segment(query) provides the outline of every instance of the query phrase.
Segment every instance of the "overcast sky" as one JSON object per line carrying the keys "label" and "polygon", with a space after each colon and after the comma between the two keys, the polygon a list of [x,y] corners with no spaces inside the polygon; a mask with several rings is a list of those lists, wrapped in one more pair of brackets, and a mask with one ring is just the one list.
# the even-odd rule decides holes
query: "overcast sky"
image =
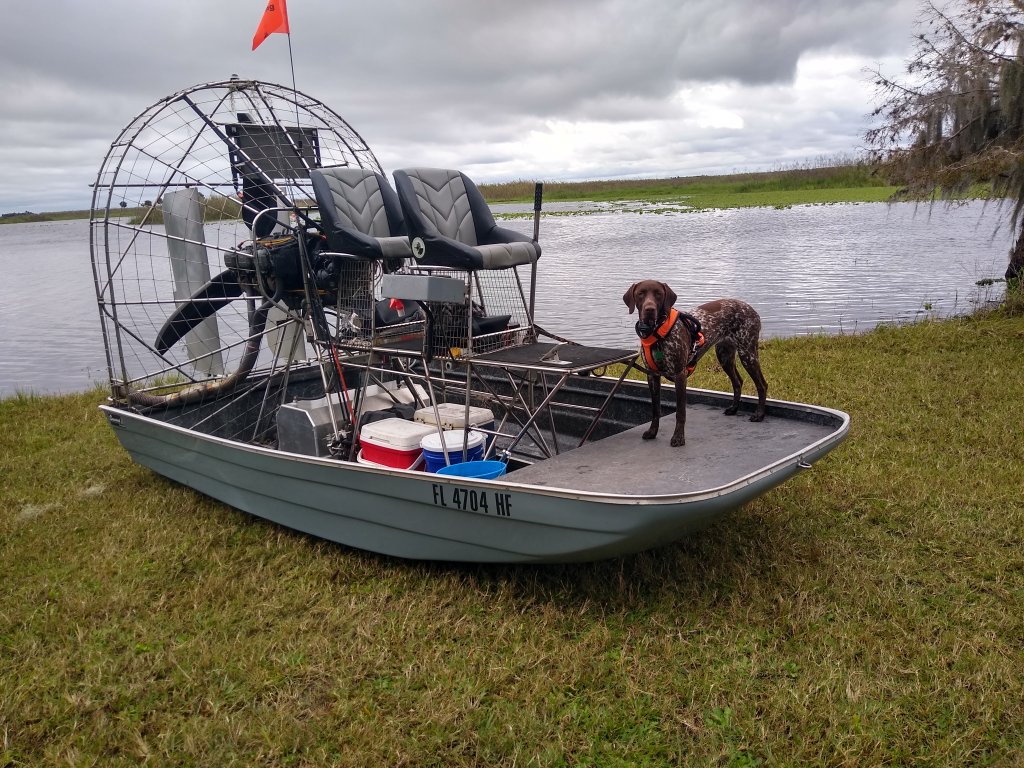
{"label": "overcast sky", "polygon": [[[709,174],[768,169],[859,150],[874,100],[867,69],[877,66],[898,75],[911,48],[919,0],[350,0],[288,0],[297,87],[332,107],[361,134],[388,172],[408,165],[459,168],[478,181],[581,179]],[[0,212],[88,208],[92,182],[111,141],[134,117],[165,96],[194,84],[224,80],[232,74],[290,85],[287,37],[277,33],[252,52],[250,45],[266,0],[101,0],[32,0],[8,4],[0,34]]]}

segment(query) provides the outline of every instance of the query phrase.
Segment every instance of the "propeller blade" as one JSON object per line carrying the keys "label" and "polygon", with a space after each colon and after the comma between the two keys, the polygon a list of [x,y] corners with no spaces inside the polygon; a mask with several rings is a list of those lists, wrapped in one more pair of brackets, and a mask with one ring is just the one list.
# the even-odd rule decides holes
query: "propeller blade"
{"label": "propeller blade", "polygon": [[185,302],[178,306],[162,327],[155,342],[155,348],[162,355],[183,337],[209,317],[232,300],[243,295],[243,289],[232,271],[226,270],[212,279],[198,290]]}

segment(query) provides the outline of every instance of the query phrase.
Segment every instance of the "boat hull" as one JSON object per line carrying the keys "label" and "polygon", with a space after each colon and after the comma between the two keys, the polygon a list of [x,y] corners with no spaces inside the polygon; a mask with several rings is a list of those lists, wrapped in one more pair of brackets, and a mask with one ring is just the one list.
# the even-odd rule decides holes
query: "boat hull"
{"label": "boat hull", "polygon": [[[712,487],[645,487],[593,490],[594,484],[580,481],[578,460],[591,445],[599,446],[609,438],[548,460],[572,459],[561,481],[556,473],[529,483],[530,471],[514,472],[497,480],[471,480],[403,470],[391,470],[326,458],[289,453],[209,435],[126,410],[102,406],[122,445],[135,461],[164,476],[243,511],[287,527],[348,546],[402,558],[449,561],[522,563],[591,561],[618,556],[664,545],[703,527],[802,470],[843,440],[850,422],[844,413],[814,406],[770,401],[769,420],[780,422],[789,436],[798,423],[816,424],[816,429],[793,451],[791,445],[753,471],[741,465],[725,483],[716,478]],[[728,404],[728,395],[695,390],[691,395],[718,413],[718,404]],[[688,410],[688,434],[699,431],[700,405]],[[618,436],[622,445],[647,445],[631,430]],[[628,461],[631,452],[606,443],[620,461]],[[671,454],[673,463],[686,467],[684,454]]]}

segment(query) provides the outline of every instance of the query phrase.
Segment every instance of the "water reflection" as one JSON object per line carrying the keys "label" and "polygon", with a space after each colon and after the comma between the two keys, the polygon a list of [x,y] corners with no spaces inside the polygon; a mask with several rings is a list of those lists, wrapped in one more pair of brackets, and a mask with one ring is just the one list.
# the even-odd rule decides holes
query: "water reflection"
{"label": "water reflection", "polygon": [[[746,299],[761,311],[766,337],[866,331],[879,322],[904,321],[926,314],[946,315],[969,311],[980,301],[999,297],[1001,285],[978,289],[977,279],[1002,276],[1011,239],[1006,226],[992,236],[1001,217],[996,207],[973,203],[957,208],[874,204],[795,207],[787,210],[743,209],[694,213],[638,213],[634,204],[590,204],[586,216],[560,215],[580,209],[580,204],[548,204],[540,231],[544,254],[539,265],[537,319],[546,329],[591,344],[634,345],[634,317],[628,315],[620,297],[631,282],[651,276],[673,285],[682,308],[727,295]],[[19,391],[75,392],[107,379],[95,300],[88,242],[88,221],[0,225],[0,323],[0,397]],[[530,218],[513,218],[502,224],[532,234]],[[500,211],[530,211],[529,206],[495,206]]]}

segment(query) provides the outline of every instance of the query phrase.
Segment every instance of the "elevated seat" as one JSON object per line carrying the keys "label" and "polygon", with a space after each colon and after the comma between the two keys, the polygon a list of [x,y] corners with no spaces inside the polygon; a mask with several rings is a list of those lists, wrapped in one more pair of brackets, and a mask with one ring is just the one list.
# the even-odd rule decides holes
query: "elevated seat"
{"label": "elevated seat", "polygon": [[329,167],[312,170],[310,176],[321,219],[321,227],[326,235],[330,251],[363,259],[384,261],[390,270],[399,269],[403,259],[412,256],[401,206],[395,193],[382,175],[366,169],[343,167]]}
{"label": "elevated seat", "polygon": [[535,263],[541,254],[540,246],[525,235],[497,225],[491,212],[478,188],[465,174],[455,170],[424,168],[412,168],[394,171],[395,184],[413,249],[416,266],[434,266],[473,271],[503,269]]}
{"label": "elevated seat", "polygon": [[377,333],[375,329],[407,323],[415,318],[419,306],[413,302],[399,311],[389,306],[389,302],[377,299],[377,285],[381,272],[394,272],[400,270],[412,254],[400,203],[394,191],[382,175],[371,170],[351,167],[328,167],[309,171],[320,216],[320,227],[327,240],[327,249],[318,255],[328,261],[319,275],[329,284],[337,284],[337,307],[339,322],[349,327],[339,328],[339,335],[351,342],[352,338],[370,339]]}
{"label": "elevated seat", "polygon": [[[410,239],[413,257],[408,269],[413,273],[430,273],[461,280],[465,289],[461,303],[426,304],[424,308],[433,320],[428,342],[432,354],[466,359],[483,352],[532,342],[535,338],[532,311],[536,265],[541,252],[539,245],[526,235],[498,226],[479,189],[466,175],[456,170],[425,168],[410,168],[394,172],[395,185]],[[529,300],[518,271],[520,266],[530,266]]]}

